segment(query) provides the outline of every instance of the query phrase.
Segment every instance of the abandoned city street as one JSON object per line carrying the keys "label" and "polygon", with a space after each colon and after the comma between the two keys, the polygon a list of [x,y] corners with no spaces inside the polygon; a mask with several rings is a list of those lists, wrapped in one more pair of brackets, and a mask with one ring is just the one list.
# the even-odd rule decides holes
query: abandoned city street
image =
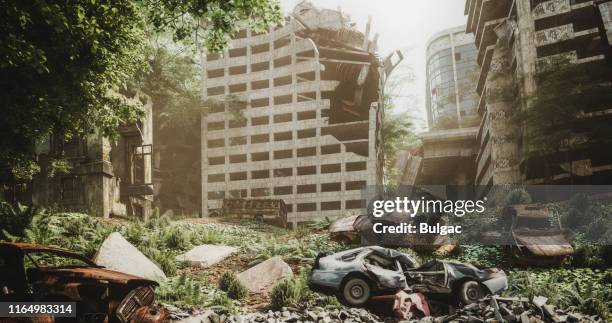
{"label": "abandoned city street", "polygon": [[5,0],[0,7],[0,104],[3,113],[0,119],[0,322],[181,323],[403,323],[515,323],[612,322],[612,0],[55,0],[37,1]]}

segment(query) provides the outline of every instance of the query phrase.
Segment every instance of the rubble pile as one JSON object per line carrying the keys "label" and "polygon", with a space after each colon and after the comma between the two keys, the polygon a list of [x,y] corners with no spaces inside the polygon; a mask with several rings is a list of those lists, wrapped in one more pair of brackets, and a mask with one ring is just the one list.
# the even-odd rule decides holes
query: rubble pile
{"label": "rubble pile", "polygon": [[182,323],[299,323],[326,323],[337,322],[360,323],[367,323],[384,322],[380,318],[366,310],[357,308],[327,309],[320,307],[314,307],[305,309],[301,309],[290,307],[284,307],[278,311],[257,312],[227,316],[209,311],[188,317],[175,311],[171,316],[173,319],[177,319]]}
{"label": "rubble pile", "polygon": [[226,320],[227,323],[254,322],[273,322],[278,323],[285,322],[289,323],[294,322],[330,323],[331,322],[351,322],[355,323],[360,322],[364,323],[375,322],[383,322],[378,317],[364,309],[353,308],[339,309],[325,309],[321,307],[314,307],[302,310],[296,308],[284,307],[279,311],[272,311],[256,313],[251,313],[244,315],[238,315],[230,317]]}
{"label": "rubble pile", "polygon": [[485,322],[529,323],[548,322],[562,323],[563,322],[603,322],[603,320],[595,315],[591,316],[578,313],[571,307],[565,311],[557,308],[553,305],[546,304],[547,298],[540,296],[534,297],[531,301],[526,298],[510,298],[494,296],[488,296],[475,303],[459,308],[455,313],[451,315],[433,318],[429,317],[423,319],[419,322],[430,322],[434,323],[453,322],[468,322],[472,323]]}

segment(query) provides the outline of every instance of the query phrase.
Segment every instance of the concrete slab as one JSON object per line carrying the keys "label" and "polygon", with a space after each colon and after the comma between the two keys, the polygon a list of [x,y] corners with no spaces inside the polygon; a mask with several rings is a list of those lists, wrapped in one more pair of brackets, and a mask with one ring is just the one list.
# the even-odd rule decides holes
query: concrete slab
{"label": "concrete slab", "polygon": [[205,245],[196,246],[187,252],[183,254],[176,256],[176,260],[180,262],[187,262],[192,266],[196,266],[204,268],[215,264],[223,260],[229,256],[237,251],[238,249],[234,247],[222,245],[209,245],[205,244]]}
{"label": "concrete slab", "polygon": [[276,256],[246,270],[238,275],[239,280],[249,291],[257,293],[269,293],[276,284],[283,278],[293,276],[292,270],[288,264],[284,262],[280,256]]}

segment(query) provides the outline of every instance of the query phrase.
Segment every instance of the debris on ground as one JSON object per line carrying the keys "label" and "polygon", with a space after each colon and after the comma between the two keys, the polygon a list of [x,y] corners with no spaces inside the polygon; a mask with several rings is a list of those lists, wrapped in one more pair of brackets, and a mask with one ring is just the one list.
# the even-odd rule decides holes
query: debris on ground
{"label": "debris on ground", "polygon": [[105,239],[98,251],[94,260],[95,263],[108,269],[120,272],[142,277],[160,282],[166,280],[167,278],[163,271],[123,237],[119,232],[114,232]]}
{"label": "debris on ground", "polygon": [[291,268],[288,264],[284,262],[280,256],[275,256],[257,265],[246,270],[238,275],[238,278],[243,285],[251,292],[262,293],[268,293],[273,289],[274,285],[284,278],[294,276]]}
{"label": "debris on ground", "polygon": [[553,305],[547,305],[545,297],[537,296],[530,300],[526,298],[510,297],[488,296],[475,303],[473,303],[458,309],[454,314],[440,317],[422,319],[421,322],[443,323],[444,322],[468,322],[472,323],[481,322],[533,323],[542,322],[553,322],[557,323],[568,322],[605,322],[596,315],[586,315],[578,313],[572,308],[564,310],[558,308]]}
{"label": "debris on ground", "polygon": [[201,245],[195,247],[183,254],[176,256],[176,261],[188,263],[192,266],[205,268],[213,265],[225,259],[237,251],[237,248],[229,246],[219,245],[210,245],[207,244]]}

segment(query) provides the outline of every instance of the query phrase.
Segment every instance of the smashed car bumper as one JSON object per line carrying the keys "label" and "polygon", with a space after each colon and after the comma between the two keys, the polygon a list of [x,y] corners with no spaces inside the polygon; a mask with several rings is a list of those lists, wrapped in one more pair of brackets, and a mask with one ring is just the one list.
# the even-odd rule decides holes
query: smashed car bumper
{"label": "smashed car bumper", "polygon": [[498,294],[507,289],[508,287],[508,280],[507,276],[504,274],[494,278],[482,282],[492,294]]}

